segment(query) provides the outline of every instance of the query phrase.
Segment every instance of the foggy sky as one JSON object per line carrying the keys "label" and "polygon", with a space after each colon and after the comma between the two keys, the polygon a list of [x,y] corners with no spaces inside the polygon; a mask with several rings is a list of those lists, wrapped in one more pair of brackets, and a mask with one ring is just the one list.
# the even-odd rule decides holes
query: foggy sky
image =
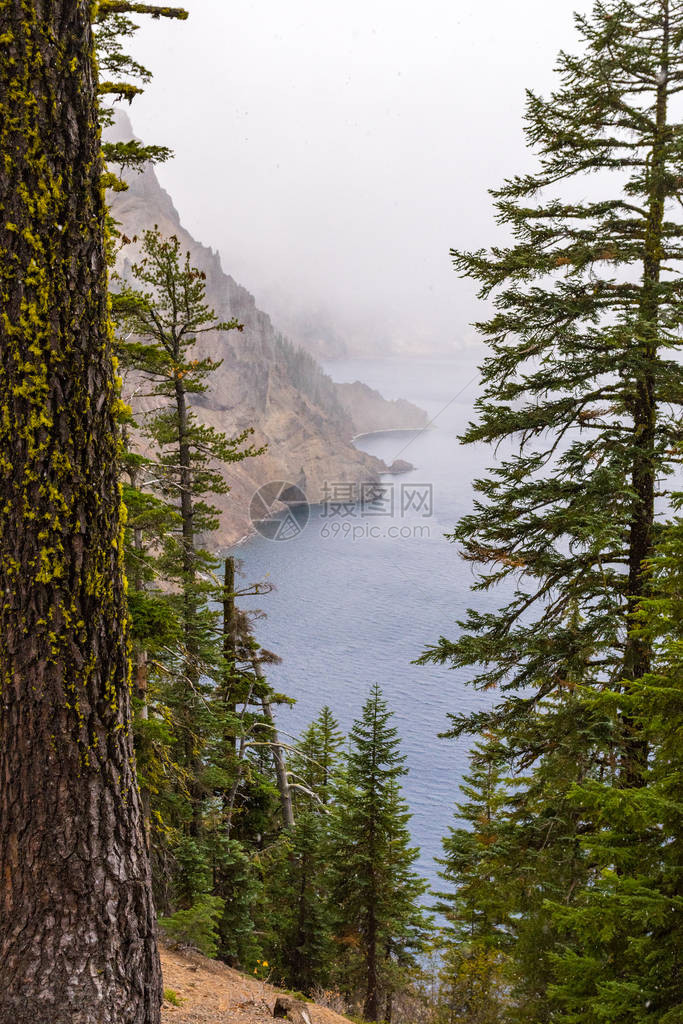
{"label": "foggy sky", "polygon": [[411,348],[445,348],[468,343],[473,334],[467,323],[478,315],[472,284],[458,280],[450,264],[449,247],[479,248],[499,237],[486,189],[534,165],[521,134],[525,88],[549,92],[558,49],[576,50],[572,10],[589,10],[589,0],[423,0],[420,4],[389,0],[348,0],[336,4],[300,0],[187,0],[188,22],[143,21],[132,51],[155,74],[152,82],[130,110],[135,132],[146,141],[173,146],[175,159],[157,170],[188,228],[200,241],[220,250],[224,268],[256,295],[258,304],[276,318],[279,310],[319,311],[344,334]]}

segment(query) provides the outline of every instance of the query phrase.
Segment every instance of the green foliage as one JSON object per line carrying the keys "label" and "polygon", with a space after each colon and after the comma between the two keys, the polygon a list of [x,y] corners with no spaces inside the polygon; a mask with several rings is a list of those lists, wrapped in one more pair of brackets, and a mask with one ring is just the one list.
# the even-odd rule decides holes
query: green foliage
{"label": "green foliage", "polygon": [[[143,379],[156,400],[156,410],[138,423],[129,409],[123,416],[125,495],[128,511],[125,553],[134,644],[134,679],[137,700],[136,749],[155,860],[155,888],[159,905],[167,909],[168,929],[237,964],[249,963],[261,950],[254,938],[253,909],[261,888],[252,837],[272,828],[275,789],[269,759],[262,764],[249,746],[268,725],[257,709],[270,690],[258,666],[259,651],[246,616],[234,609],[234,573],[229,593],[217,582],[218,561],[196,542],[200,531],[206,538],[218,524],[218,510],[206,501],[206,495],[227,492],[223,466],[257,452],[240,447],[251,431],[234,440],[199,423],[188,396],[204,393],[219,363],[201,356],[196,346],[205,332],[237,328],[236,322],[222,324],[205,302],[205,279],[180,252],[177,239],[164,240],[155,230],[143,236],[141,257],[131,273],[145,288],[144,292],[125,284],[113,300],[119,336],[119,359],[125,375],[124,386],[135,390]],[[233,603],[233,622],[220,622],[216,601]],[[143,436],[148,454],[135,450]]]}
{"label": "green foliage", "polygon": [[201,896],[206,894],[211,885],[211,873],[206,852],[195,838],[183,835],[173,849],[174,858],[178,867],[176,887],[176,897],[181,906],[189,907]]}
{"label": "green foliage", "polygon": [[[674,820],[678,812],[671,795],[680,771],[658,705],[663,701],[673,722],[672,676],[657,669],[671,638],[644,625],[653,611],[677,618],[662,596],[662,569],[650,570],[680,453],[682,377],[677,355],[683,322],[679,280],[682,125],[675,120],[677,96],[683,88],[683,4],[678,0],[612,0],[595,4],[592,17],[576,17],[584,51],[558,59],[559,85],[547,100],[528,92],[526,134],[539,159],[537,171],[511,178],[493,194],[499,223],[510,231],[511,241],[489,251],[453,252],[457,271],[477,281],[494,312],[477,327],[491,349],[482,369],[483,393],[463,441],[492,443],[502,455],[476,486],[476,503],[451,536],[479,572],[475,589],[487,591],[505,583],[503,607],[469,612],[456,642],[443,638],[421,659],[475,669],[474,685],[501,693],[492,710],[452,716],[452,736],[495,737],[498,764],[510,779],[503,802],[494,807],[490,844],[475,815],[485,790],[479,747],[472,760],[477,801],[464,809],[471,835],[457,829],[447,842],[446,867],[458,887],[452,905],[455,932],[449,951],[462,964],[472,940],[463,931],[469,909],[477,959],[488,951],[505,954],[506,1022],[673,1020],[675,975],[672,950]],[[586,179],[598,171],[596,189]],[[658,788],[666,777],[666,800]]]}
{"label": "green foliage", "polygon": [[[151,72],[128,54],[124,47],[124,41],[132,38],[140,27],[128,14],[150,14],[155,17],[186,19],[187,13],[179,8],[159,8],[149,5],[125,3],[108,3],[101,0],[93,8],[93,29],[100,75],[98,91],[101,96],[111,96],[131,103],[136,96],[142,93],[152,77]],[[121,174],[132,170],[140,172],[146,163],[163,163],[173,155],[168,147],[156,145],[144,145],[135,139],[116,142],[104,142],[101,149],[107,165],[117,166]],[[104,176],[104,183],[116,191],[126,190],[127,185],[108,170]],[[101,126],[110,126],[113,122],[113,110],[101,102],[99,112]],[[106,75],[114,76],[107,80]]]}
{"label": "green foliage", "polygon": [[262,948],[261,938],[255,934],[255,925],[263,887],[260,865],[257,858],[250,856],[247,845],[220,834],[209,837],[208,844],[214,867],[214,891],[224,900],[224,907],[219,924],[219,957],[236,967],[252,969]]}
{"label": "green foliage", "polygon": [[400,779],[406,772],[397,731],[390,723],[392,715],[382,697],[381,690],[375,685],[350,733],[350,747],[343,775],[337,786],[331,824],[332,901],[336,911],[335,931],[338,943],[347,950],[338,962],[342,990],[349,993],[359,985],[364,991],[364,1016],[370,1020],[380,1019],[380,997],[389,998],[410,970],[414,970],[430,924],[420,904],[427,886],[412,867],[419,851],[411,846],[407,825],[410,816],[400,791]]}
{"label": "green foliage", "polygon": [[294,790],[295,825],[283,837],[267,861],[264,871],[264,899],[271,909],[265,922],[264,948],[275,978],[288,987],[300,989],[310,995],[316,986],[325,985],[330,977],[334,955],[333,931],[334,917],[330,893],[329,807],[339,767],[343,736],[329,707],[325,706],[315,721],[305,730],[288,760],[288,775]]}
{"label": "green foliage", "polygon": [[328,819],[318,808],[310,807],[301,810],[297,815],[294,827],[283,838],[274,855],[270,857],[264,874],[265,896],[272,913],[267,924],[265,951],[273,970],[273,977],[288,987],[298,989],[310,996],[317,985],[325,985],[330,977],[334,955],[333,932],[333,911],[330,904],[329,879]]}
{"label": "green foliage", "polygon": [[216,956],[219,942],[218,923],[224,908],[224,901],[217,897],[204,893],[191,907],[185,910],[179,910],[169,917],[161,917],[158,924],[173,940],[196,948],[206,956],[212,958]]}
{"label": "green foliage", "polygon": [[[207,604],[218,590],[213,572],[218,567],[214,557],[196,544],[196,538],[217,528],[219,511],[205,500],[207,495],[227,492],[223,466],[258,453],[255,449],[242,447],[252,430],[232,439],[200,422],[189,404],[189,396],[206,392],[210,375],[221,364],[196,352],[197,337],[207,332],[240,328],[236,321],[221,323],[205,302],[205,276],[191,265],[189,255],[181,256],[178,238],[163,239],[157,230],[144,232],[141,259],[132,266],[132,277],[146,288],[139,292],[124,283],[114,302],[120,334],[130,340],[120,341],[119,354],[123,367],[150,382],[152,396],[163,401],[141,424],[143,434],[153,446],[153,458],[129,457],[131,519],[128,529],[135,543],[128,548],[137,590],[145,595],[132,601],[147,618],[165,621],[170,631],[177,630],[181,639],[179,654],[185,678],[177,683],[171,700],[183,721],[185,756],[197,777],[199,750],[205,731],[211,728],[206,711],[215,689],[200,682],[202,675],[219,677],[223,666],[223,640],[217,625],[217,614]],[[176,593],[164,595],[160,604],[151,579],[153,575],[177,585]],[[156,478],[155,493],[150,495],[137,485],[142,471]],[[214,701],[208,716],[223,713]],[[195,802],[202,796],[194,779]],[[138,629],[144,628],[145,618],[138,618]]]}
{"label": "green foliage", "polygon": [[188,396],[202,394],[208,389],[210,376],[221,363],[198,353],[196,347],[198,338],[205,333],[243,329],[238,321],[220,322],[205,301],[205,275],[191,265],[189,253],[182,255],[177,237],[164,239],[157,229],[143,233],[141,258],[131,268],[132,278],[145,290],[136,290],[124,282],[113,302],[122,332],[134,338],[120,344],[120,357],[124,366],[131,367],[151,384],[150,395],[163,400],[161,406],[145,418],[144,429],[159,451],[158,469],[163,473],[162,494],[175,500],[179,517],[184,516],[183,501],[192,503],[192,526],[194,534],[215,530],[219,511],[202,499],[207,494],[224,494],[228,491],[223,466],[261,453],[263,449],[242,446],[254,432],[249,428],[233,439],[201,423],[188,403]]}
{"label": "green foliage", "polygon": [[316,720],[304,731],[290,759],[290,775],[295,783],[300,783],[308,793],[303,792],[302,801],[305,807],[312,793],[323,806],[330,802],[340,762],[340,754],[344,741],[344,737],[329,707],[325,704]]}
{"label": "green foliage", "polygon": [[507,994],[505,949],[509,948],[516,922],[510,913],[518,885],[508,859],[506,832],[511,795],[504,772],[505,766],[504,752],[493,736],[476,745],[471,755],[471,768],[460,787],[465,800],[457,804],[457,823],[444,840],[441,877],[452,885],[452,891],[440,894],[439,910],[448,922],[441,939],[443,958],[439,976],[437,1014],[439,1021],[466,1024],[496,1024],[504,1019]]}
{"label": "green foliage", "polygon": [[[643,602],[637,623],[654,648],[655,656],[652,672],[628,685],[623,695],[632,721],[637,724],[651,749],[644,784],[615,789],[595,779],[573,788],[571,797],[582,815],[598,823],[599,828],[581,840],[594,869],[594,883],[582,891],[572,906],[553,903],[548,908],[563,935],[563,945],[554,958],[556,981],[552,992],[562,1008],[557,1020],[569,1022],[632,1024],[653,1020],[670,1023],[681,1019],[680,960],[683,901],[681,885],[683,803],[681,799],[683,714],[683,521],[676,517],[664,530],[655,556],[650,564],[651,596]],[[609,694],[590,694],[585,697],[607,714],[613,713]]]}
{"label": "green foliage", "polygon": [[465,776],[460,788],[465,800],[457,804],[457,824],[443,841],[442,878],[453,884],[455,892],[443,894],[439,910],[446,914],[452,942],[464,946],[504,949],[507,944],[510,925],[508,906],[509,889],[499,883],[506,864],[504,821],[511,797],[504,775],[504,754],[496,740],[490,737],[489,742],[476,744],[470,759],[470,773]]}
{"label": "green foliage", "polygon": [[[475,485],[479,494],[474,513],[463,518],[454,534],[466,558],[481,567],[477,589],[488,589],[503,580],[516,581],[513,599],[500,613],[470,611],[458,643],[443,640],[425,656],[459,665],[483,665],[475,685],[527,686],[540,695],[558,692],[567,678],[616,681],[631,670],[636,647],[632,629],[625,645],[623,627],[633,598],[641,594],[642,572],[632,558],[651,555],[653,472],[665,477],[678,458],[674,444],[680,435],[681,373],[672,355],[683,321],[677,277],[667,274],[678,253],[683,228],[673,217],[662,220],[664,207],[672,210],[682,187],[676,169],[680,156],[680,127],[658,125],[658,97],[673,95],[683,81],[683,57],[677,49],[667,60],[666,83],[657,85],[667,37],[662,26],[661,0],[638,4],[616,3],[597,6],[594,22],[577,19],[586,44],[581,57],[560,56],[561,87],[547,102],[529,93],[526,136],[540,155],[540,172],[511,180],[494,194],[500,222],[513,232],[514,244],[491,252],[453,253],[458,271],[480,282],[482,298],[495,292],[493,318],[477,326],[493,352],[483,365],[484,393],[477,404],[480,419],[465,434],[466,443],[513,441],[518,448]],[[556,182],[599,170],[614,172],[613,199],[577,204],[544,197]],[[524,709],[515,699],[474,724],[512,720]],[[638,101],[631,106],[624,101],[629,85],[638,86]],[[656,283],[649,280],[653,245],[656,249]],[[632,266],[648,270],[643,281],[633,281]],[[639,398],[644,387],[651,396],[646,415]],[[455,729],[468,728],[466,719],[454,717]],[[655,155],[662,169],[647,175]],[[672,4],[672,30],[681,10]],[[639,534],[629,539],[628,528],[638,526]]]}
{"label": "green foliage", "polygon": [[501,1024],[505,1019],[505,995],[503,981],[503,958],[496,950],[477,947],[462,948],[457,945],[448,944],[444,951],[441,966],[438,975],[438,992],[434,1008],[434,1016],[437,1024]]}

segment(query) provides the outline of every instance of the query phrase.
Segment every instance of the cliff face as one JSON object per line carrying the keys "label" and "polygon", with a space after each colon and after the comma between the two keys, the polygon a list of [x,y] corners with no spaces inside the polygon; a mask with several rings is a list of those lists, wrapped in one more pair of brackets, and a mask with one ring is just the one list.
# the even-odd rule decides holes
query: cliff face
{"label": "cliff face", "polygon": [[[383,427],[422,426],[427,414],[406,402],[387,402],[376,392],[359,383],[350,386],[334,384],[309,353],[282,338],[267,314],[258,309],[253,296],[222,269],[218,253],[196,241],[185,229],[168,193],[161,187],[152,168],[126,175],[129,190],[109,196],[111,210],[124,235],[131,238],[156,225],[164,235],[176,235],[196,266],[206,274],[206,300],[221,320],[237,319],[245,330],[201,335],[201,351],[222,363],[211,379],[211,388],[206,394],[194,397],[194,407],[200,419],[232,437],[248,427],[255,429],[254,444],[268,446],[265,455],[226,467],[230,494],[214,498],[221,511],[221,525],[213,541],[223,548],[250,533],[249,504],[254,491],[269,481],[288,481],[301,487],[312,504],[321,501],[327,484],[372,482],[388,469],[381,460],[357,450],[350,441],[354,435]],[[126,277],[139,253],[139,245],[133,242],[122,247],[116,268]],[[127,140],[134,135],[126,114],[118,110],[115,124],[107,133],[111,139]],[[131,392],[123,394],[139,413],[145,411],[145,401],[137,401]]]}
{"label": "cliff face", "polygon": [[[202,336],[201,350],[223,363],[213,376],[211,389],[194,404],[199,418],[232,436],[249,426],[255,429],[254,443],[269,445],[266,454],[226,468],[231,492],[216,499],[222,510],[222,523],[214,542],[223,547],[235,542],[250,531],[249,504],[253,491],[271,480],[288,480],[303,487],[310,502],[320,501],[324,483],[374,481],[386,468],[380,460],[356,450],[350,442],[356,430],[336,396],[336,389],[310,356],[281,341],[268,316],[257,308],[253,296],[223,271],[218,254],[195,240],[183,227],[169,195],[162,189],[152,168],[129,176],[129,190],[111,197],[111,209],[123,232],[130,238],[157,224],[163,235],[177,234],[182,246],[190,252],[192,262],[206,274],[207,300],[222,321],[237,318],[244,326],[243,332],[211,333]],[[122,248],[118,269],[126,276],[139,251],[135,243]]]}

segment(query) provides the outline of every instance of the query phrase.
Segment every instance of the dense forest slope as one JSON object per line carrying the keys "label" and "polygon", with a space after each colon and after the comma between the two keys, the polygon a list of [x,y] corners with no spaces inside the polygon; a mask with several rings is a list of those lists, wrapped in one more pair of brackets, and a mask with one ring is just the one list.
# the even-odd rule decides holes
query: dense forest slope
{"label": "dense forest slope", "polygon": [[[339,400],[336,385],[325,375],[313,357],[282,337],[275,329],[268,315],[257,308],[254,297],[223,270],[218,253],[196,241],[185,229],[168,193],[162,187],[150,166],[139,174],[127,174],[129,190],[111,196],[111,210],[123,233],[131,239],[156,224],[164,235],[177,234],[183,248],[189,250],[193,264],[206,274],[207,300],[222,321],[237,318],[244,326],[244,331],[203,335],[202,351],[223,363],[213,376],[212,390],[194,400],[200,419],[233,436],[249,426],[255,429],[255,443],[268,445],[266,454],[229,467],[228,480],[232,493],[216,500],[222,509],[221,528],[215,539],[219,545],[229,545],[249,533],[248,507],[253,491],[270,480],[287,480],[302,486],[310,502],[320,501],[325,483],[373,481],[387,469],[381,461],[354,448],[350,439],[359,432],[359,416],[352,418]],[[122,248],[117,267],[125,277],[139,250],[133,241]],[[128,139],[132,132],[126,116],[120,113],[114,133]],[[125,397],[136,407],[144,408],[145,400],[129,382]],[[375,392],[378,409],[394,408]],[[392,426],[413,425],[396,422]]]}
{"label": "dense forest slope", "polygon": [[359,381],[335,384],[340,402],[352,421],[355,435],[375,431],[402,428],[422,428],[428,425],[428,417],[425,411],[404,399],[390,400],[384,399],[379,392]]}

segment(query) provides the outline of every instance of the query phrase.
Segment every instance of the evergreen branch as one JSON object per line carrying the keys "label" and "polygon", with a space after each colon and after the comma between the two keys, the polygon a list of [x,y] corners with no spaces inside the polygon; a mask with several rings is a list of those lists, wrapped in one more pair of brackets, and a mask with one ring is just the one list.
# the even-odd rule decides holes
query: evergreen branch
{"label": "evergreen branch", "polygon": [[181,8],[175,7],[159,6],[151,4],[132,2],[128,0],[97,0],[94,12],[95,19],[99,20],[111,15],[132,13],[137,14],[149,14],[155,19],[162,17],[179,20],[186,20],[189,16],[187,11]]}

